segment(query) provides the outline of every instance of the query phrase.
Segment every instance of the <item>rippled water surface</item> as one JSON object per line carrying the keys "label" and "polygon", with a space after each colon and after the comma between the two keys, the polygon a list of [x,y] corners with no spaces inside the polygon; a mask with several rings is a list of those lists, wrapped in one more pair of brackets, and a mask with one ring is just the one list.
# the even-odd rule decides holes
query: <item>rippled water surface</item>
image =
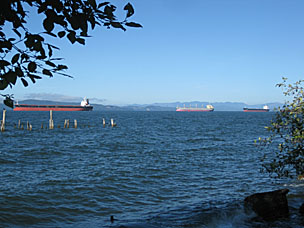
{"label": "rippled water surface", "polygon": [[[271,180],[266,174],[261,174],[259,160],[262,154],[254,145],[253,140],[268,133],[263,129],[271,120],[273,113],[216,112],[208,113],[142,112],[53,112],[55,130],[44,129],[48,125],[49,112],[16,112],[8,111],[6,131],[1,133],[0,162],[0,224],[5,227],[113,227],[125,224],[143,224],[142,228],[150,225],[154,227],[263,227],[280,227],[282,223],[265,224],[260,221],[254,221],[252,213],[245,213],[242,204],[244,198],[253,193],[281,188],[288,186],[293,196],[300,195],[299,183],[281,182]],[[32,131],[20,130],[13,126],[18,124],[20,119],[26,129],[27,120],[34,126]],[[283,222],[285,227],[300,227],[301,221],[297,217],[292,221]],[[102,126],[102,118],[109,122],[113,117],[118,127]],[[70,129],[64,129],[63,125],[65,119],[70,119]],[[71,128],[75,118],[78,122],[78,129]],[[298,207],[298,200],[294,200],[293,205]],[[114,216],[114,222],[110,222],[110,216]]]}

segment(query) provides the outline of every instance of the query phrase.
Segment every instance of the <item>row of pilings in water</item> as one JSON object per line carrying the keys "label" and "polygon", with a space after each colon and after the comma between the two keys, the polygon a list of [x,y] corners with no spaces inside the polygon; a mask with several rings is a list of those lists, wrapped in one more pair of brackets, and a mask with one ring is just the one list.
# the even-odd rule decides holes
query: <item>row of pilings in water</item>
{"label": "row of pilings in water", "polygon": [[[25,129],[31,131],[32,129],[32,124],[29,123],[29,121],[27,121],[26,126],[26,128],[23,123],[22,124],[20,119],[17,126],[15,123],[14,127],[20,129]],[[6,117],[6,111],[4,108],[2,118],[0,125],[0,131],[3,132],[5,131]],[[50,117],[48,127],[48,129],[54,129],[54,125],[53,114],[52,110],[50,110]],[[64,121],[63,128],[70,128],[70,120],[69,119],[65,119]],[[110,120],[110,124],[108,124],[112,127],[116,127],[117,125],[114,121],[114,120],[112,117]],[[74,129],[78,128],[78,124],[76,119],[74,119],[74,123],[71,127],[76,128]],[[105,120],[103,117],[102,122],[103,127],[107,127],[105,126],[107,125]],[[41,129],[47,128],[47,125],[44,126],[42,122],[41,127]],[[58,125],[56,126],[59,128],[62,126]]]}

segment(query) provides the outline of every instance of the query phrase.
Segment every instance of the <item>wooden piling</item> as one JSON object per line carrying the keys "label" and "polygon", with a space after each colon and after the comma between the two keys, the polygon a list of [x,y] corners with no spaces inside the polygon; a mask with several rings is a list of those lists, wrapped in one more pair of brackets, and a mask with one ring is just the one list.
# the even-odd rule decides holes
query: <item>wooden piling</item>
{"label": "wooden piling", "polygon": [[69,118],[67,121],[67,128],[69,128]]}
{"label": "wooden piling", "polygon": [[18,129],[20,129],[21,123],[20,119],[18,122]]}
{"label": "wooden piling", "polygon": [[103,120],[103,127],[105,127],[106,123],[104,117]]}
{"label": "wooden piling", "polygon": [[77,126],[77,121],[78,120],[74,119],[74,127],[76,130]]}
{"label": "wooden piling", "polygon": [[29,131],[33,130],[32,129],[32,125],[30,123],[29,127]]}
{"label": "wooden piling", "polygon": [[42,122],[41,125],[41,129],[45,128],[44,127]]}
{"label": "wooden piling", "polygon": [[52,110],[50,110],[50,116],[49,125],[49,129],[53,129],[54,128],[54,124],[52,116]]}
{"label": "wooden piling", "polygon": [[28,121],[27,122],[27,130],[29,130],[30,126],[28,125],[30,125]]}
{"label": "wooden piling", "polygon": [[115,124],[114,119],[111,118],[111,126],[114,127],[116,126],[116,122]]}
{"label": "wooden piling", "polygon": [[3,109],[3,116],[1,124],[1,132],[5,131],[5,123],[6,111],[7,110]]}

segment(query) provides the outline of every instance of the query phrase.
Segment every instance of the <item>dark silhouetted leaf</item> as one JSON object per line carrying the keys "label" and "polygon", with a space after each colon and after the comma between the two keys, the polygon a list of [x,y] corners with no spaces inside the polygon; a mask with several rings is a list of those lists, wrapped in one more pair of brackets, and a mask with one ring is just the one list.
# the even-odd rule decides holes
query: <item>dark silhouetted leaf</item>
{"label": "dark silhouetted leaf", "polygon": [[23,78],[21,78],[22,84],[23,82],[24,87],[27,87],[28,86],[28,82]]}
{"label": "dark silhouetted leaf", "polygon": [[24,74],[20,67],[15,67],[15,71],[17,75],[17,76],[21,77],[25,75]]}
{"label": "dark silhouetted leaf", "polygon": [[89,4],[95,9],[96,9],[97,5],[95,0],[88,0]]}
{"label": "dark silhouetted leaf", "polygon": [[132,27],[141,27],[143,26],[137,23],[132,22],[128,22],[124,24],[127,26]]}
{"label": "dark silhouetted leaf", "polygon": [[50,45],[48,45],[49,54],[48,52],[49,57],[51,57],[53,53],[52,49]]}
{"label": "dark silhouetted leaf", "polygon": [[53,76],[51,72],[49,70],[45,69],[43,69],[42,73],[51,77]]}
{"label": "dark silhouetted leaf", "polygon": [[73,45],[76,41],[76,36],[75,38],[76,33],[73,31],[71,31],[67,36],[67,37],[70,41]]}
{"label": "dark silhouetted leaf", "polygon": [[83,45],[85,45],[85,39],[79,38],[75,39],[77,40],[77,42]]}
{"label": "dark silhouetted leaf", "polygon": [[98,8],[100,8],[110,3],[108,2],[104,2],[99,4],[98,3]]}
{"label": "dark silhouetted leaf", "polygon": [[63,60],[63,58],[51,58],[50,60],[54,61],[59,60]]}
{"label": "dark silhouetted leaf", "polygon": [[43,25],[44,29],[48,32],[51,32],[54,28],[54,23],[48,18],[47,18],[43,21]]}
{"label": "dark silhouetted leaf", "polygon": [[4,60],[0,60],[0,68],[3,69],[4,69],[5,66],[9,66],[10,64],[8,61]]}
{"label": "dark silhouetted leaf", "polygon": [[4,101],[3,102],[5,105],[11,108],[14,108],[14,102],[10,97],[6,97]]}
{"label": "dark silhouetted leaf", "polygon": [[69,68],[65,65],[61,65],[61,64],[57,66],[57,70],[62,70],[67,69]]}
{"label": "dark silhouetted leaf", "polygon": [[14,64],[19,60],[20,54],[18,53],[14,55],[11,61],[12,64]]}
{"label": "dark silhouetted leaf", "polygon": [[134,8],[133,7],[129,2],[124,8],[125,11],[126,9],[127,13],[126,17],[129,17],[133,15],[134,13]]}
{"label": "dark silhouetted leaf", "polygon": [[54,63],[50,61],[46,61],[45,63],[50,66],[52,67],[56,67],[56,63],[55,65]]}
{"label": "dark silhouetted leaf", "polygon": [[59,33],[58,31],[58,36],[61,38],[65,36],[66,32],[64,31],[60,31]]}
{"label": "dark silhouetted leaf", "polygon": [[48,57],[44,55],[39,55],[41,56],[37,56],[36,59],[41,60],[45,59],[46,58]]}
{"label": "dark silhouetted leaf", "polygon": [[8,83],[13,83],[11,84],[15,85],[17,78],[17,73],[12,71],[9,71],[5,76],[5,78]]}
{"label": "dark silhouetted leaf", "polygon": [[23,53],[21,55],[21,61],[26,60],[30,59],[29,58],[29,56],[27,54]]}
{"label": "dark silhouetted leaf", "polygon": [[115,28],[119,28],[125,31],[127,30],[122,26],[122,24],[118,22],[111,22],[111,25]]}
{"label": "dark silhouetted leaf", "polygon": [[36,63],[34,62],[30,62],[28,65],[28,70],[31,72],[35,72],[35,71],[37,67]]}
{"label": "dark silhouetted leaf", "polygon": [[32,74],[28,74],[29,77],[37,79],[42,79],[42,77]]}
{"label": "dark silhouetted leaf", "polygon": [[0,80],[0,90],[3,90],[7,88],[8,84],[9,83],[5,80]]}

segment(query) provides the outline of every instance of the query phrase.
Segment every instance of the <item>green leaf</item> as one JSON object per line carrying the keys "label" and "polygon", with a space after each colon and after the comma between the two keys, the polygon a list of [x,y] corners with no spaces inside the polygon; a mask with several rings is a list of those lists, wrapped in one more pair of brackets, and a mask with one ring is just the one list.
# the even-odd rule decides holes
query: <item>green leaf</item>
{"label": "green leaf", "polygon": [[42,73],[51,77],[53,76],[51,72],[49,70],[45,69],[43,69]]}
{"label": "green leaf", "polygon": [[23,82],[24,87],[27,87],[28,86],[28,82],[23,78],[21,78],[22,84]]}
{"label": "green leaf", "polygon": [[137,23],[132,22],[128,22],[124,24],[127,26],[132,27],[141,27],[143,26]]}
{"label": "green leaf", "polygon": [[124,10],[128,11],[127,12],[127,16],[125,17],[129,17],[133,15],[134,14],[134,10],[133,6],[129,3],[124,7]]}
{"label": "green leaf", "polygon": [[65,36],[66,32],[64,31],[60,31],[59,33],[58,31],[58,36],[61,38]]}
{"label": "green leaf", "polygon": [[34,62],[30,62],[28,65],[28,70],[31,72],[35,72],[35,71],[37,67],[36,63]]}
{"label": "green leaf", "polygon": [[11,61],[12,64],[14,64],[19,60],[20,54],[18,53],[14,55]]}

